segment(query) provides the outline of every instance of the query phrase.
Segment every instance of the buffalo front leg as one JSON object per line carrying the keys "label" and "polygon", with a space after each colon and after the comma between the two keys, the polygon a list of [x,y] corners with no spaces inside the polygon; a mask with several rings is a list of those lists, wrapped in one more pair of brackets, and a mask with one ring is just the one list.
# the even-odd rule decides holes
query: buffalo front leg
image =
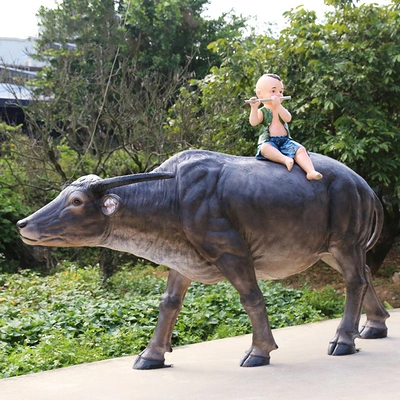
{"label": "buffalo front leg", "polygon": [[221,272],[225,276],[238,292],[240,296],[240,301],[249,317],[251,322],[253,331],[252,344],[245,354],[240,363],[240,367],[252,367],[268,365],[270,361],[270,352],[278,348],[273,337],[269,322],[265,303],[263,295],[257,283],[253,264],[251,260],[228,254],[221,256],[217,264]]}
{"label": "buffalo front leg", "polygon": [[360,333],[361,338],[366,339],[374,339],[383,338],[387,337],[387,327],[385,321],[389,317],[389,313],[388,313],[379,299],[372,284],[372,279],[370,270],[368,266],[366,266],[366,275],[368,282],[368,288],[366,294],[364,298],[364,306],[367,317],[367,321],[363,326]]}
{"label": "buffalo front leg", "polygon": [[132,368],[141,370],[148,369],[156,369],[170,366],[165,364],[165,360],[164,356],[165,352],[172,352],[171,339],[174,326],[177,318],[182,307],[183,301],[187,291],[192,281],[175,271],[171,270],[169,274],[166,291],[163,295],[160,304],[158,321],[153,336],[145,350],[138,356]]}

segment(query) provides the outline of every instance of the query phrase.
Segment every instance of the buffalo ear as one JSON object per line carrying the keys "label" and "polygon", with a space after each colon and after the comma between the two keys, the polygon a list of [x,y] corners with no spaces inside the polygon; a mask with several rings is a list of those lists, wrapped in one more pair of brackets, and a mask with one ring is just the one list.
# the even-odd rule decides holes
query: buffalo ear
{"label": "buffalo ear", "polygon": [[115,213],[119,206],[120,202],[120,198],[117,196],[113,194],[109,194],[102,197],[101,202],[101,209],[104,215],[109,216]]}

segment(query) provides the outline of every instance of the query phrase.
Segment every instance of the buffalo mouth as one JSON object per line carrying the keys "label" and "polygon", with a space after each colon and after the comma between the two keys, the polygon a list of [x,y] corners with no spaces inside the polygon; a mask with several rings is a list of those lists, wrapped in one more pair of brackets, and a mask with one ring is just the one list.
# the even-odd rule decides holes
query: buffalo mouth
{"label": "buffalo mouth", "polygon": [[69,245],[65,242],[66,241],[59,238],[55,238],[47,239],[35,239],[24,236],[21,235],[21,240],[26,244],[30,245],[34,245],[50,247],[60,247],[58,246],[65,247]]}
{"label": "buffalo mouth", "polygon": [[29,244],[34,244],[38,242],[38,240],[29,238],[21,235],[21,239],[24,243]]}

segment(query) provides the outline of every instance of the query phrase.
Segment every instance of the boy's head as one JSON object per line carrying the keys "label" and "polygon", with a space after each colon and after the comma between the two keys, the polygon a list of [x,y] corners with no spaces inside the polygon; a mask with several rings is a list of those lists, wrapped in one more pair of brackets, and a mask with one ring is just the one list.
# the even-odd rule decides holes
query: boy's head
{"label": "boy's head", "polygon": [[284,91],[284,87],[282,82],[279,76],[275,74],[264,74],[258,79],[256,86],[256,94],[258,98],[269,98],[272,96],[282,96]]}

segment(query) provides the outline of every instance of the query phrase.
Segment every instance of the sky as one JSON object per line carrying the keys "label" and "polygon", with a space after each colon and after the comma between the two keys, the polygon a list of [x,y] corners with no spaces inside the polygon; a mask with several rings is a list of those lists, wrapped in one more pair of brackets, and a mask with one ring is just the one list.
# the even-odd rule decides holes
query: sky
{"label": "sky", "polygon": [[[285,20],[282,13],[303,4],[306,9],[316,11],[319,17],[323,17],[324,11],[328,9],[322,0],[216,0],[212,0],[208,6],[208,10],[204,15],[216,18],[223,13],[234,9],[236,13],[245,16],[256,16],[257,20],[254,24],[261,28],[266,23],[275,23],[281,30],[285,25]],[[0,37],[9,37],[25,39],[31,36],[37,36],[38,31],[36,14],[40,6],[44,6],[48,8],[54,8],[57,1],[61,2],[61,0],[17,0],[7,1],[3,0],[1,5],[0,24]],[[387,3],[391,0],[363,0],[362,3]]]}

